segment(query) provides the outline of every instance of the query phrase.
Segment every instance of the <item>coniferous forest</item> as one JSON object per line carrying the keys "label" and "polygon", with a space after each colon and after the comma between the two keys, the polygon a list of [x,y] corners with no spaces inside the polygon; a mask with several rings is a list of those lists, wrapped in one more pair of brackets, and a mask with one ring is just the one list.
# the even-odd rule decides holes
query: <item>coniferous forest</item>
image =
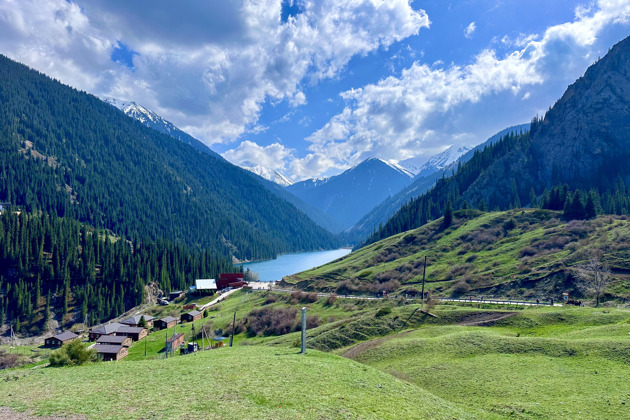
{"label": "coniferous forest", "polygon": [[290,204],[269,192],[249,173],[220,158],[199,151],[171,137],[146,127],[95,97],[63,85],[0,55],[0,201],[7,201],[29,212],[40,211],[74,219],[98,228],[108,229],[131,240],[141,237],[174,241],[245,260],[273,258],[277,253],[328,248],[338,245],[336,238]]}
{"label": "coniferous forest", "polygon": [[151,283],[167,293],[172,290],[188,288],[198,278],[216,277],[218,273],[233,271],[231,260],[208,251],[198,251],[167,241],[149,241],[131,242],[100,229],[96,229],[68,218],[12,211],[4,211],[0,217],[0,288],[4,293],[0,300],[0,321],[10,321],[16,331],[27,328],[29,333],[35,333],[44,328],[50,316],[62,319],[68,314],[70,305],[74,307],[75,322],[84,322],[86,315],[90,325],[118,316],[133,307],[142,303],[147,292],[146,286]]}

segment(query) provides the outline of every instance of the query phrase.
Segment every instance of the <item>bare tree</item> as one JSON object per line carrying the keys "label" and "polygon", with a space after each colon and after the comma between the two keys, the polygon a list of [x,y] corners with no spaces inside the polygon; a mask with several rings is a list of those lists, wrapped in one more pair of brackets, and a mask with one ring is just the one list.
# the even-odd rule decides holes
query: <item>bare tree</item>
{"label": "bare tree", "polygon": [[598,255],[593,255],[588,262],[578,266],[574,269],[574,273],[579,281],[579,287],[588,293],[596,295],[596,307],[599,305],[600,297],[604,290],[611,280],[610,271],[601,261]]}

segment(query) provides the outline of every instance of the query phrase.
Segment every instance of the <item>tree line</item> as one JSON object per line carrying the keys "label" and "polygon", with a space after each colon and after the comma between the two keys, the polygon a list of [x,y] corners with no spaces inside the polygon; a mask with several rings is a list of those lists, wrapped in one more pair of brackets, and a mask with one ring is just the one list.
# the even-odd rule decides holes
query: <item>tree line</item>
{"label": "tree line", "polygon": [[145,298],[147,284],[152,283],[165,292],[184,289],[193,284],[196,278],[214,278],[221,272],[231,272],[235,270],[230,260],[207,250],[199,250],[168,241],[130,241],[102,229],[97,229],[68,218],[39,213],[18,212],[9,210],[0,214],[0,322],[9,321],[17,328],[35,325],[33,332],[43,328],[51,316],[65,317],[72,305],[80,322],[87,316],[90,325],[118,316],[133,307],[142,303]]}

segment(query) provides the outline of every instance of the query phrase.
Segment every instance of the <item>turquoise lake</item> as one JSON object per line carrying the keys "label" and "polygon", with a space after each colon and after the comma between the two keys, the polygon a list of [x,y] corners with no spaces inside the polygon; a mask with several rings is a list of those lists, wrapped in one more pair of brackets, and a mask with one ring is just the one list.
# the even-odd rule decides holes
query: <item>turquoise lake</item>
{"label": "turquoise lake", "polygon": [[273,281],[280,280],[285,276],[301,272],[325,264],[350,253],[352,249],[342,248],[337,250],[320,251],[286,254],[280,256],[276,259],[242,264],[245,271],[248,268],[259,275],[259,281]]}

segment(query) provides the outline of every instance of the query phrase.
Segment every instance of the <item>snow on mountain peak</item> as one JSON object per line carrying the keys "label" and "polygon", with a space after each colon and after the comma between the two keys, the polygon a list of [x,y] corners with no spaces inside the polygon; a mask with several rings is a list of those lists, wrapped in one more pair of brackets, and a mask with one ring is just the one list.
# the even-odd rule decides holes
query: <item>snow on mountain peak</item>
{"label": "snow on mountain peak", "polygon": [[398,162],[399,165],[407,170],[417,176],[424,176],[445,168],[458,160],[465,153],[472,149],[471,147],[460,145],[452,145],[444,151],[433,156],[427,159],[427,158],[421,156],[408,159]]}
{"label": "snow on mountain peak", "polygon": [[253,162],[249,161],[243,161],[239,166],[263,178],[276,183],[284,187],[294,184],[291,180],[279,172],[273,169],[264,167]]}

